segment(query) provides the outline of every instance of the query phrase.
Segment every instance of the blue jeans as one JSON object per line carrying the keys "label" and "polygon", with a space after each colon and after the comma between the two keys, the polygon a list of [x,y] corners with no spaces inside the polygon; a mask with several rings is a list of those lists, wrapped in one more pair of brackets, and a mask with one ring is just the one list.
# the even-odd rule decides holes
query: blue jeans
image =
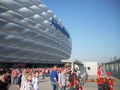
{"label": "blue jeans", "polygon": [[104,90],[104,84],[100,84],[99,86],[98,84],[98,90]]}
{"label": "blue jeans", "polygon": [[66,90],[66,86],[62,86],[61,90]]}
{"label": "blue jeans", "polygon": [[58,83],[54,82],[51,82],[52,86],[53,86],[53,90],[58,90]]}

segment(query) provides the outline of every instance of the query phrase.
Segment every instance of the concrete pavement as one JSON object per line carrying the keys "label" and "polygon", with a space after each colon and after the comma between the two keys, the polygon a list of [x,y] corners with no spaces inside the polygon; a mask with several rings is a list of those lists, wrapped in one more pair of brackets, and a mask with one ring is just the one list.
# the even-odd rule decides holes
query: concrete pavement
{"label": "concrete pavement", "polygon": [[[49,78],[44,79],[46,80],[41,80],[39,86],[40,90],[52,90],[51,84]],[[98,90],[97,83],[95,82],[87,82],[84,87],[84,90]],[[114,90],[120,90],[120,80],[116,78],[115,77],[115,81]],[[8,90],[17,90],[17,89],[16,85],[11,85],[10,89]]]}

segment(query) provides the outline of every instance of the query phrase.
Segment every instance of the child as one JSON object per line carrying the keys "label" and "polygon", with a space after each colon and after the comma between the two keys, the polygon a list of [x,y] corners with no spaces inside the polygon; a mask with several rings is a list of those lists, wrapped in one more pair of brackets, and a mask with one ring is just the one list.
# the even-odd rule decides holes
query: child
{"label": "child", "polygon": [[25,81],[23,90],[33,90],[32,82],[32,78],[31,74],[29,74],[26,81]]}
{"label": "child", "polygon": [[39,90],[38,83],[39,85],[39,72],[37,70],[35,73],[35,76],[33,77],[32,82],[34,90]]}

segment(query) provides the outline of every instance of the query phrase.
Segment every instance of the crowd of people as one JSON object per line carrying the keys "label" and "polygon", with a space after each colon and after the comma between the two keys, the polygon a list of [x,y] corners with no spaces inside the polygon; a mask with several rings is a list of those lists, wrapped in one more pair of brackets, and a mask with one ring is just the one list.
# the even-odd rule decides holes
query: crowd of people
{"label": "crowd of people", "polygon": [[[40,76],[44,81],[46,78],[46,77],[50,78],[52,90],[83,90],[84,88],[84,84],[82,79],[80,75],[78,75],[76,70],[71,71],[71,68],[69,67],[64,67],[60,68],[56,66],[51,67],[53,68],[20,68],[12,69],[14,68],[6,69],[0,69],[0,90],[9,90],[9,89],[11,85],[15,85],[17,86],[17,90],[42,90],[39,88],[39,84],[41,81]],[[114,82],[112,78],[111,77],[112,73],[110,72],[107,73],[108,75],[106,78],[102,69],[102,67],[101,65],[98,69],[97,75],[98,90],[113,90],[113,86]]]}
{"label": "crowd of people", "polygon": [[83,86],[82,79],[81,77],[77,75],[77,71],[75,69],[73,72],[68,68],[69,69],[63,68],[57,71],[57,66],[54,66],[51,72],[50,77],[51,83],[53,87],[53,90],[58,90],[60,87],[60,90],[66,90],[67,87],[69,87],[69,90],[83,90]]}
{"label": "crowd of people", "polygon": [[[97,78],[98,90],[113,90],[114,81],[112,77],[111,78],[112,74],[111,72],[107,72],[105,75],[102,69],[103,65],[102,65],[98,67],[97,76]],[[107,74],[107,75],[106,76],[106,74]]]}
{"label": "crowd of people", "polygon": [[0,69],[0,90],[9,90],[10,86],[13,85],[17,85],[17,90],[39,90],[39,85],[38,85],[40,81],[39,76],[40,78],[40,73],[41,73],[43,78],[41,79],[45,79],[46,78],[44,77],[49,75],[49,68],[46,69],[42,68],[33,69],[29,68],[25,69],[27,68],[22,69],[20,68],[15,69],[12,68],[8,69]]}
{"label": "crowd of people", "polygon": [[56,66],[55,66],[51,68],[33,68],[35,69],[29,68],[20,68],[12,69],[14,68],[6,69],[0,69],[0,90],[9,90],[9,89],[11,85],[15,85],[17,86],[17,90],[42,90],[39,88],[39,84],[41,80],[40,81],[40,76],[44,81],[46,78],[46,77],[50,78],[51,84],[51,88],[52,86],[53,90],[68,90],[65,88],[69,88],[71,90],[83,90],[83,85],[81,83],[81,77],[79,76],[77,76],[77,72],[75,69],[74,72],[71,72],[70,68],[66,68],[66,67],[59,68]]}

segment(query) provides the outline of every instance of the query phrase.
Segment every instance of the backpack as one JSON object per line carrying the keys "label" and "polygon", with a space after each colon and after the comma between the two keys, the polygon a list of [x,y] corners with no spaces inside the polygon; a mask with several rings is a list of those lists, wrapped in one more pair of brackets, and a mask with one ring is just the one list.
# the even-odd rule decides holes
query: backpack
{"label": "backpack", "polygon": [[71,87],[78,85],[77,84],[77,75],[74,73],[72,73],[69,78],[70,86]]}

